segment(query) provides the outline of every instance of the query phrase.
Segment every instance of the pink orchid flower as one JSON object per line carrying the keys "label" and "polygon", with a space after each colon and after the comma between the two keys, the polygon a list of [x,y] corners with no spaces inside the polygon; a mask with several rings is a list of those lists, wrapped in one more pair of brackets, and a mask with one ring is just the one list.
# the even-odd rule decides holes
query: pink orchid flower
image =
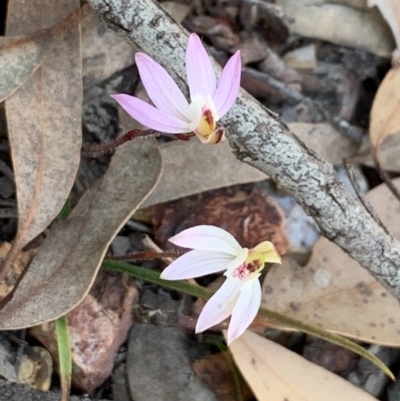
{"label": "pink orchid flower", "polygon": [[148,95],[155,107],[137,98],[124,94],[119,94],[112,96],[132,117],[146,127],[163,133],[178,134],[194,132],[203,143],[215,144],[225,139],[224,128],[216,126],[217,121],[225,115],[234,103],[238,95],[240,84],[241,61],[239,50],[232,56],[226,65],[217,84],[216,75],[208,55],[198,36],[193,33],[189,37],[186,55],[186,69],[191,102],[189,103],[172,78],[164,68],[144,53],[137,53],[135,57],[141,79]]}
{"label": "pink orchid flower", "polygon": [[198,277],[209,274],[225,271],[224,275],[226,279],[222,285],[205,305],[198,319],[196,327],[196,333],[204,331],[221,322],[231,315],[227,338],[228,345],[245,331],[254,319],[260,307],[262,295],[261,286],[258,278],[266,262],[273,263],[281,263],[281,258],[272,243],[268,241],[262,242],[254,248],[250,249],[241,247],[234,237],[226,231],[218,227],[207,225],[202,225],[187,229],[168,240],[177,246],[193,249],[173,262],[162,272],[161,278],[168,280],[179,280]]}

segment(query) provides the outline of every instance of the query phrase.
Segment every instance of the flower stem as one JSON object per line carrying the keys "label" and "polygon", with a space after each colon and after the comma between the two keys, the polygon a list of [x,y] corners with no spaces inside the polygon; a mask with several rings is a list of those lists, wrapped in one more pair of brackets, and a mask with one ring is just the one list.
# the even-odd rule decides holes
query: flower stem
{"label": "flower stem", "polygon": [[82,152],[89,156],[98,156],[113,150],[119,146],[136,138],[140,137],[144,137],[157,134],[157,131],[152,130],[148,130],[134,129],[117,138],[114,140],[104,144],[84,144],[82,147]]}
{"label": "flower stem", "polygon": [[188,134],[169,134],[163,133],[153,130],[147,130],[135,129],[125,133],[125,134],[119,137],[114,140],[104,144],[84,144],[81,149],[82,153],[88,156],[95,157],[99,156],[106,153],[115,150],[119,146],[125,143],[133,140],[140,137],[145,137],[153,135],[158,136],[174,136],[172,137],[185,141],[189,140],[195,135],[190,133]]}

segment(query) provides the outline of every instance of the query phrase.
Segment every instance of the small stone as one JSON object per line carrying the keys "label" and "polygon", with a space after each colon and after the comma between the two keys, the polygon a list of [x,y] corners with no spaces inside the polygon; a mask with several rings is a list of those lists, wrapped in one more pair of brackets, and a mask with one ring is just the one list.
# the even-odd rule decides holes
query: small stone
{"label": "small stone", "polygon": [[35,346],[33,347],[26,347],[22,356],[18,372],[18,382],[29,386],[39,390],[47,391],[50,389],[51,381],[51,377],[53,373],[53,361],[49,351],[41,347]]}
{"label": "small stone", "polygon": [[204,401],[218,401],[212,391],[205,387],[196,376],[190,366],[189,351],[197,344],[193,341],[189,341],[185,330],[168,327],[136,324],[131,331],[129,342],[127,363],[129,384],[132,397],[135,401],[185,401],[189,400]]}

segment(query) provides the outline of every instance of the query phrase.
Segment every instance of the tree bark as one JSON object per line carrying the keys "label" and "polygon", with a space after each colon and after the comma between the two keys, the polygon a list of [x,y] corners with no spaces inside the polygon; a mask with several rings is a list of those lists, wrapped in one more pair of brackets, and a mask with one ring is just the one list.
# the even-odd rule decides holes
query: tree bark
{"label": "tree bark", "polygon": [[[255,167],[268,175],[290,194],[318,224],[323,235],[338,245],[365,268],[398,299],[400,299],[400,242],[386,234],[370,215],[348,192],[344,186],[335,179],[333,167],[305,146],[277,115],[267,109],[242,89],[234,106],[221,122],[227,129],[228,140],[238,159]],[[166,68],[183,91],[187,93],[185,68],[184,64],[187,41],[187,32],[178,24],[153,0],[88,0],[91,4],[110,26],[114,30],[142,49]],[[216,69],[220,71],[219,66],[214,62]]]}

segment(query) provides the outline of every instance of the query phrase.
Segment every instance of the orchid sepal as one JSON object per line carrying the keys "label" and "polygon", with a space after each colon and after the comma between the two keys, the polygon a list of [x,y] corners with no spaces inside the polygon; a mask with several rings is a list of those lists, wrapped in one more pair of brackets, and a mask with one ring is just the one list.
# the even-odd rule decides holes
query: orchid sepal
{"label": "orchid sepal", "polygon": [[159,64],[144,53],[137,53],[135,57],[140,76],[144,86],[154,106],[132,96],[119,94],[112,96],[128,114],[143,125],[156,131],[168,134],[186,134],[193,131],[203,144],[216,144],[225,140],[225,131],[223,127],[217,127],[217,123],[228,111],[232,106],[237,98],[240,86],[241,59],[239,50],[229,60],[223,70],[218,84],[213,66],[205,48],[196,34],[192,33],[189,37],[186,55],[186,67],[190,96],[190,104],[186,99],[168,72]]}

